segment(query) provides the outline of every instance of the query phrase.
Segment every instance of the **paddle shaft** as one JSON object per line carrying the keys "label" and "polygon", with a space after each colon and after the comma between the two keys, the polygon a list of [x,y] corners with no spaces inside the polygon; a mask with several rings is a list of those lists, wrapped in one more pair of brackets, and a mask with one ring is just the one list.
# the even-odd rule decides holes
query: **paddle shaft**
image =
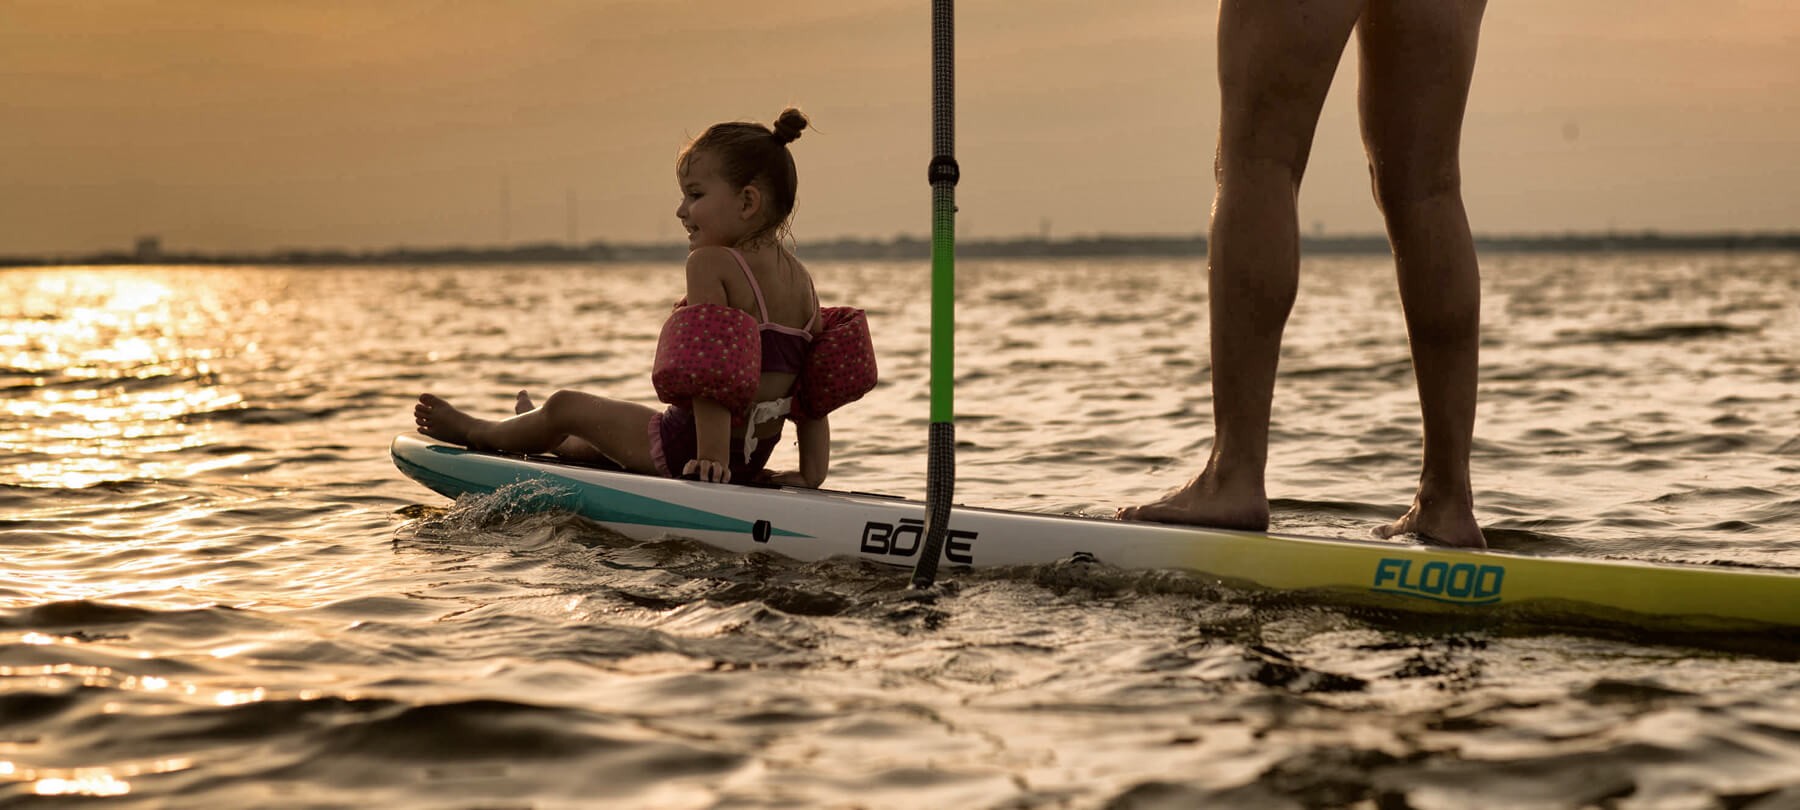
{"label": "paddle shaft", "polygon": [[933,156],[927,171],[932,190],[932,289],[930,369],[931,408],[928,440],[927,511],[924,536],[912,581],[913,588],[927,589],[934,583],[947,532],[954,487],[954,235],[955,189],[960,173],[954,157],[954,93],[953,0],[932,0],[933,77]]}

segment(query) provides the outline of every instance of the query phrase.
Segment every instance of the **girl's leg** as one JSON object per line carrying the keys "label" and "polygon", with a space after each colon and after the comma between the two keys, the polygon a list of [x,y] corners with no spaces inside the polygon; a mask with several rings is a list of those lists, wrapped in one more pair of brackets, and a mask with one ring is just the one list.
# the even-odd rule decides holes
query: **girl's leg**
{"label": "girl's leg", "polygon": [[1460,189],[1460,132],[1476,56],[1478,32],[1486,0],[1373,0],[1357,29],[1361,54],[1359,104],[1375,195],[1385,219],[1394,256],[1423,416],[1423,470],[1413,506],[1402,519],[1377,531],[1382,537],[1411,532],[1432,543],[1483,548],[1484,540],[1474,518],[1469,466],[1476,407],[1480,286],[1477,258]]}
{"label": "girl's leg", "polygon": [[[613,464],[601,452],[586,440],[573,436],[568,436],[550,453],[561,459],[599,465],[609,465]],[[517,393],[514,411],[516,416],[535,410],[536,406],[526,391],[522,390]]]}
{"label": "girl's leg", "polygon": [[419,432],[442,440],[471,447],[517,453],[543,453],[555,449],[571,436],[586,441],[601,453],[632,472],[656,474],[647,426],[655,411],[645,406],[563,389],[552,394],[540,408],[500,421],[485,420],[466,414],[435,395],[423,394],[414,412]]}
{"label": "girl's leg", "polygon": [[1282,333],[1297,289],[1299,248],[1297,196],[1321,108],[1343,50],[1367,0],[1223,0],[1218,21],[1218,65],[1222,110],[1215,168],[1217,187],[1209,238],[1209,310],[1215,439],[1204,470],[1184,487],[1151,504],[1120,510],[1119,518],[1251,529],[1267,528],[1269,512],[1264,483],[1270,414]]}

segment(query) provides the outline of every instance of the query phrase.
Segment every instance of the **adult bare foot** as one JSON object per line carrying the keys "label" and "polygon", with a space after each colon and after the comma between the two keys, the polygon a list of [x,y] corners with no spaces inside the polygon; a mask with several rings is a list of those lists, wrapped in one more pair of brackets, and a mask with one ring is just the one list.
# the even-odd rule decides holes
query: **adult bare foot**
{"label": "adult bare foot", "polygon": [[485,421],[464,413],[440,397],[427,393],[422,395],[415,407],[415,420],[419,433],[450,443],[465,446],[473,446],[469,434]]}
{"label": "adult bare foot", "polygon": [[535,409],[535,406],[527,391],[521,389],[517,395],[515,405],[515,414],[523,414]]}
{"label": "adult bare foot", "polygon": [[1220,486],[1209,474],[1203,473],[1186,485],[1149,504],[1119,509],[1115,517],[1125,520],[1196,525],[1217,528],[1264,531],[1269,527],[1270,514],[1266,495],[1260,488],[1247,486]]}
{"label": "adult bare foot", "polygon": [[1376,528],[1373,534],[1385,539],[1403,535],[1412,535],[1425,544],[1437,546],[1482,549],[1487,547],[1484,537],[1474,518],[1471,507],[1457,502],[1461,499],[1436,499],[1419,497],[1407,513],[1394,523]]}

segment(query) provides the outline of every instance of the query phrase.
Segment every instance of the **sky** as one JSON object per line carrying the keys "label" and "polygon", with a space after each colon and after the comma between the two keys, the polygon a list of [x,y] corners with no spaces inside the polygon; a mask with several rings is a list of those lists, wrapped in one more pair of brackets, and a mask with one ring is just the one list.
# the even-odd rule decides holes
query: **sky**
{"label": "sky", "polygon": [[[432,0],[0,0],[0,256],[126,249],[140,236],[159,235],[166,250],[218,251],[608,241],[676,241],[674,157],[686,141],[717,120],[771,121],[785,105],[801,106],[816,125],[793,146],[802,179],[794,227],[798,240],[929,233],[930,13],[924,0],[518,0],[511,2]],[[1779,0],[1493,0],[1487,11],[1463,141],[1465,198],[1477,232],[1800,230],[1800,5]],[[1207,228],[1217,116],[1215,3],[1192,0],[964,0],[957,5],[958,238],[1201,233]],[[1326,104],[1300,203],[1303,229],[1337,234],[1379,232],[1355,120],[1353,43]]]}

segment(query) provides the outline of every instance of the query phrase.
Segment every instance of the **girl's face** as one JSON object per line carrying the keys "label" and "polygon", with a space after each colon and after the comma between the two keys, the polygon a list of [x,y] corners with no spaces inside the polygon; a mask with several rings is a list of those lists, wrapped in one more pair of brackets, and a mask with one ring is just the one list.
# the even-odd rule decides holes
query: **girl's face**
{"label": "girl's face", "polygon": [[690,249],[708,246],[734,247],[750,233],[760,196],[753,187],[734,188],[719,174],[716,157],[704,151],[692,155],[676,176],[683,196],[675,214],[687,230]]}

